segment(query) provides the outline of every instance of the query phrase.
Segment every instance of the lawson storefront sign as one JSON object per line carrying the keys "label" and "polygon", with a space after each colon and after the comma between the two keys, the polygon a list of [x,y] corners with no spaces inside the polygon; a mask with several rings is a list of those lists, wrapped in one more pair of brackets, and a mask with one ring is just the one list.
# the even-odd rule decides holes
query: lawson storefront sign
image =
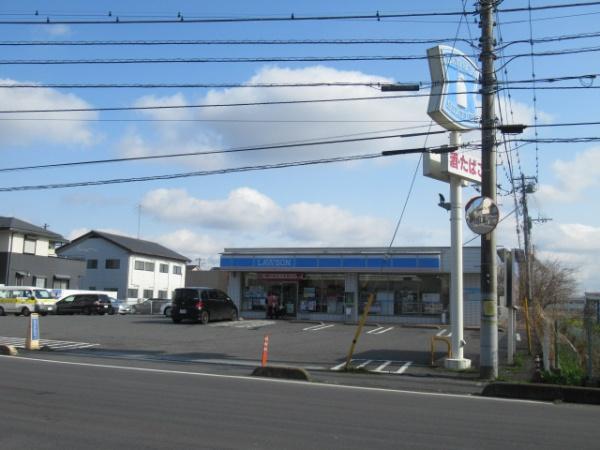
{"label": "lawson storefront sign", "polygon": [[305,271],[312,270],[316,271],[323,270],[331,271],[335,270],[342,271],[376,270],[413,271],[440,271],[440,255],[407,255],[379,256],[239,256],[221,255],[220,268],[226,270],[256,271],[273,270],[296,270]]}

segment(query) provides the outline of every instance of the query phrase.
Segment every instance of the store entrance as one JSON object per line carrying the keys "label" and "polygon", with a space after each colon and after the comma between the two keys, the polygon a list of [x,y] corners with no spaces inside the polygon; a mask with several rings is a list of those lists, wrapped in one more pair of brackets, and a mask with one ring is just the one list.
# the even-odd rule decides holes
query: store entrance
{"label": "store entrance", "polygon": [[282,310],[281,314],[285,317],[296,317],[298,298],[298,283],[294,282],[283,282],[279,283],[273,284],[269,287],[269,290],[278,296]]}

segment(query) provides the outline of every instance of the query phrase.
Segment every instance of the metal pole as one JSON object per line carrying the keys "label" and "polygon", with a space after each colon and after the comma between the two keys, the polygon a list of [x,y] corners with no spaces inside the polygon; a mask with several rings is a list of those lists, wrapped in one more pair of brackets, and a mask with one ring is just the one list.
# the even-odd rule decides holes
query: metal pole
{"label": "metal pole", "polygon": [[[464,355],[463,348],[464,344],[463,333],[463,262],[462,239],[462,224],[463,220],[462,209],[462,178],[450,174],[451,231],[451,247],[452,255],[451,278],[450,304],[451,338],[451,347],[452,353],[445,363],[446,368],[461,370],[466,369],[470,367],[470,360],[464,359]],[[459,132],[453,131],[450,136],[450,142],[451,146],[460,146],[461,136]]]}
{"label": "metal pole", "polygon": [[[493,34],[493,0],[480,0],[481,44],[482,49],[480,57],[482,68],[482,81],[481,85],[482,101],[482,195],[496,201],[496,163],[494,99],[496,84],[494,69],[494,48],[495,44]],[[498,375],[497,293],[496,240],[495,231],[493,230],[481,238],[481,321],[480,344],[480,377],[484,379],[495,379]]]}
{"label": "metal pole", "polygon": [[508,322],[507,349],[507,364],[512,365],[514,364],[515,344],[515,309],[511,306],[509,307]]}

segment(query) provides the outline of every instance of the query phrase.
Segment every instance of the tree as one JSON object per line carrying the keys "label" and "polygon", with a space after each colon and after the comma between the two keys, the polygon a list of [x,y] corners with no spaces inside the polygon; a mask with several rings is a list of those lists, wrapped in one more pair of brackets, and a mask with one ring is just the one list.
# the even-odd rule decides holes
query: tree
{"label": "tree", "polygon": [[573,296],[577,287],[576,272],[575,268],[567,267],[559,261],[555,260],[549,260],[543,261],[532,258],[531,276],[532,278],[532,302],[538,305],[543,309],[550,305],[557,305],[559,310],[561,305],[568,302],[569,298]]}

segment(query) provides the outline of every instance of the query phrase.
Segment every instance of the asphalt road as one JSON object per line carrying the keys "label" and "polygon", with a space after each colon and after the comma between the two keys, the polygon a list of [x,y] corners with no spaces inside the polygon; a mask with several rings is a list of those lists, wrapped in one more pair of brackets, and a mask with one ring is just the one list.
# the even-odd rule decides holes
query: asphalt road
{"label": "asphalt road", "polygon": [[[159,316],[128,315],[122,316],[47,316],[40,319],[40,338],[59,341],[55,349],[72,350],[85,347],[98,353],[129,354],[145,355],[149,357],[195,360],[223,360],[256,361],[260,360],[264,335],[270,336],[269,361],[275,363],[293,363],[305,366],[334,367],[344,361],[357,327],[338,323],[320,324],[283,321],[253,320],[233,322],[216,322],[206,326],[191,323],[173,324],[170,319]],[[373,370],[391,361],[384,369],[390,372],[405,371],[409,374],[415,367],[430,365],[430,336],[450,331],[436,328],[409,328],[396,325],[372,325],[366,327],[358,342],[354,356],[357,365],[370,361],[367,367]],[[27,318],[6,316],[0,318],[0,336],[11,338],[25,338],[27,330]],[[466,356],[472,358],[475,365],[479,351],[479,337],[477,332],[467,331],[465,335],[467,341]],[[443,356],[443,346],[438,346],[437,358]]]}
{"label": "asphalt road", "polygon": [[0,357],[0,395],[2,399],[0,410],[0,447],[4,450],[21,449],[152,449],[156,448],[265,449],[375,449],[382,448],[441,449],[539,449],[597,449],[599,438],[600,409],[594,406],[513,401],[477,397],[414,393],[251,378],[129,368],[46,361],[16,357]]}

